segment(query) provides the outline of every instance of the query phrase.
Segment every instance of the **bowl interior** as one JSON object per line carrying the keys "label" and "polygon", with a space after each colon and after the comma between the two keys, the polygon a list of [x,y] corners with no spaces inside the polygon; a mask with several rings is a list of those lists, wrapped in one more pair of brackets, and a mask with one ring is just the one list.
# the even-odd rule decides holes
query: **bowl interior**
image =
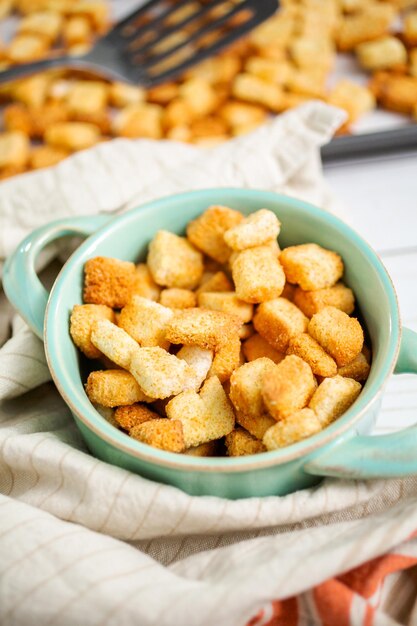
{"label": "bowl interior", "polygon": [[[114,257],[137,262],[145,258],[148,245],[157,230],[164,229],[180,234],[184,232],[187,223],[213,204],[227,205],[248,214],[261,208],[268,208],[276,213],[282,224],[279,240],[281,247],[308,242],[313,242],[340,253],[345,264],[344,282],[353,289],[372,343],[373,361],[370,376],[359,398],[349,411],[321,433],[288,448],[259,455],[275,462],[285,461],[323,443],[348,428],[379,390],[394,366],[400,335],[398,309],[395,293],[389,277],[375,253],[353,230],[336,217],[311,205],[289,197],[269,192],[237,189],[213,189],[172,196],[144,205],[118,218],[89,238],[75,252],[62,270],[51,292],[45,323],[45,339],[47,356],[53,377],[61,393],[73,411],[87,425],[116,446],[120,445],[133,454],[165,462],[178,461],[178,455],[154,449],[132,439],[106,422],[91,405],[84,391],[79,364],[79,355],[69,336],[69,318],[73,305],[82,303],[83,268],[85,261],[97,255]],[[224,465],[225,458],[199,458],[186,456],[180,462],[191,467]],[[228,466],[245,466],[251,463],[252,457],[226,459]]]}

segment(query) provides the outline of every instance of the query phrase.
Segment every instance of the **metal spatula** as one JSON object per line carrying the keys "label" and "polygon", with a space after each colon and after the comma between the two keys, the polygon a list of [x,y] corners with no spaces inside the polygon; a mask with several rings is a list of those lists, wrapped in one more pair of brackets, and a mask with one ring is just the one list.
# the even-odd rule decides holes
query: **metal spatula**
{"label": "metal spatula", "polygon": [[16,66],[0,73],[0,84],[51,68],[64,67],[97,73],[107,78],[125,81],[149,87],[173,78],[191,66],[220,51],[272,15],[278,7],[278,0],[184,0],[180,3],[174,4],[165,0],[150,0],[119,23],[85,55],[78,57],[70,56],[56,57]]}

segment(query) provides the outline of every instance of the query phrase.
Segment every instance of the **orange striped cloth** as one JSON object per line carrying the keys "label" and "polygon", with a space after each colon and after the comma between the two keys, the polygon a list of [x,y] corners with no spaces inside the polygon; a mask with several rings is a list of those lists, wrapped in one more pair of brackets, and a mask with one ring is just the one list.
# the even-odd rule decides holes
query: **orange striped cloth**
{"label": "orange striped cloth", "polygon": [[246,626],[394,626],[401,624],[417,624],[417,566],[417,539],[414,538],[387,554],[369,561],[339,576],[328,580],[297,596],[272,602],[262,609]]}

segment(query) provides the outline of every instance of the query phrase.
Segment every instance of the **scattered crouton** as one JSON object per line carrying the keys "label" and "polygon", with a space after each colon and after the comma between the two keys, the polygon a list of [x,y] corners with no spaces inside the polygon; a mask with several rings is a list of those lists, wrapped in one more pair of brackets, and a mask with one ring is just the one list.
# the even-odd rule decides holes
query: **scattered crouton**
{"label": "scattered crouton", "polygon": [[165,335],[165,330],[168,323],[174,315],[171,309],[153,301],[134,294],[126,306],[122,310],[119,317],[118,325],[128,333],[143,347],[150,347],[159,346],[166,349],[170,347]]}
{"label": "scattered crouton", "polygon": [[247,415],[239,411],[235,411],[236,417],[236,422],[239,424],[253,436],[261,441],[267,430],[276,423],[276,420],[267,413],[260,415],[255,416],[251,415]]}
{"label": "scattered crouton", "polygon": [[162,399],[179,394],[186,388],[188,380],[194,376],[194,371],[188,365],[185,360],[180,359],[159,347],[149,347],[145,348],[139,348],[134,355],[130,365],[130,371],[143,391],[150,397],[156,399]]}
{"label": "scattered crouton", "polygon": [[313,316],[309,322],[308,329],[309,334],[323,347],[325,351],[333,357],[339,367],[343,367],[352,361],[362,350],[364,339],[363,329],[357,319],[350,317],[345,313],[334,307],[325,307]]}
{"label": "scattered crouton", "polygon": [[203,258],[201,253],[197,250],[184,238],[164,230],[159,230],[149,245],[149,251],[147,260],[152,277],[158,285],[169,287],[174,287],[188,289],[194,289],[198,284],[203,273]]}
{"label": "scattered crouton", "polygon": [[193,345],[210,350],[217,350],[228,342],[231,336],[237,333],[241,325],[241,320],[224,312],[194,308],[176,312],[174,316],[167,326],[166,331],[166,338],[172,343],[176,344]]}
{"label": "scattered crouton", "polygon": [[339,309],[349,315],[354,311],[355,305],[355,301],[353,293],[351,289],[346,287],[341,281],[332,287],[313,291],[305,291],[299,287],[295,288],[293,300],[296,305],[301,309],[306,316],[310,318],[316,313],[326,306],[332,306]]}
{"label": "scattered crouton", "polygon": [[338,375],[331,378],[325,378],[316,390],[309,403],[309,407],[315,412],[323,428],[339,417],[351,406],[358,396],[361,390],[361,384],[355,380]]}
{"label": "scattered crouton", "polygon": [[131,296],[136,277],[136,269],[133,263],[112,258],[104,257],[96,257],[87,261],[85,265],[84,302],[91,304],[100,304],[119,309],[126,305]]}
{"label": "scattered crouton", "polygon": [[229,379],[234,371],[241,365],[241,342],[238,334],[233,334],[230,338],[227,343],[220,347],[216,353],[211,367],[209,373],[210,376],[217,376],[222,383],[223,383]]}
{"label": "scattered crouton", "polygon": [[250,322],[253,316],[253,305],[243,301],[238,298],[235,292],[204,292],[199,294],[198,299],[198,304],[200,307],[229,313],[241,319],[243,324]]}
{"label": "scattered crouton", "polygon": [[301,358],[309,364],[313,372],[313,374],[324,377],[330,377],[337,374],[337,366],[335,361],[327,354],[316,340],[306,333],[302,333],[290,339],[289,345],[287,350],[287,354],[295,354]]}
{"label": "scattered crouton", "polygon": [[138,295],[143,297],[154,301],[158,301],[161,293],[161,288],[157,285],[153,279],[148,267],[145,263],[141,263],[136,266],[136,278],[133,289],[133,294]]}
{"label": "scattered crouton", "polygon": [[211,292],[228,292],[233,291],[233,285],[227,276],[223,271],[218,271],[213,274],[206,280],[204,280],[204,275],[200,286],[196,291],[197,297],[200,293]]}
{"label": "scattered crouton", "polygon": [[274,364],[269,358],[259,358],[240,367],[232,374],[230,384],[230,398],[236,410],[250,416],[256,417],[261,415],[266,412],[262,394],[265,379],[270,377],[275,373]]}
{"label": "scattered crouton", "polygon": [[290,339],[300,333],[306,332],[308,324],[308,318],[292,303],[284,298],[277,298],[261,304],[258,308],[253,320],[254,326],[258,333],[268,341],[269,344],[279,352],[286,352]]}
{"label": "scattered crouton", "polygon": [[245,249],[263,245],[277,238],[280,230],[280,223],[276,215],[272,211],[265,209],[261,209],[245,218],[241,223],[231,228],[224,233],[224,239],[227,245],[232,249],[236,251],[241,251]]}
{"label": "scattered crouton", "polygon": [[133,357],[139,349],[138,343],[126,332],[121,328],[106,319],[95,319],[92,324],[90,337],[92,344],[109,359],[114,363],[124,369],[129,369]]}
{"label": "scattered crouton", "polygon": [[192,308],[197,306],[197,296],[193,291],[185,289],[174,288],[163,289],[160,295],[160,304],[166,307],[173,309],[181,309]]}
{"label": "scattered crouton", "polygon": [[171,452],[180,453],[185,449],[182,423],[177,420],[168,420],[164,418],[150,420],[135,426],[131,429],[129,433],[131,437],[156,448]]}
{"label": "scattered crouton", "polygon": [[259,334],[255,333],[243,343],[243,352],[247,361],[253,361],[263,357],[267,357],[275,363],[281,362],[286,357],[285,353],[279,352],[272,347],[270,343]]}
{"label": "scattered crouton", "polygon": [[343,263],[341,257],[335,252],[327,250],[316,244],[302,244],[302,245],[287,247],[281,252],[280,261],[283,266],[288,282],[297,284],[305,291],[321,289],[332,287],[342,276],[344,269]]}
{"label": "scattered crouton", "polygon": [[358,356],[345,366],[338,368],[337,373],[341,376],[353,379],[359,382],[363,382],[367,380],[370,370],[370,364],[368,360],[362,351]]}
{"label": "scattered crouton", "polygon": [[152,419],[160,419],[159,415],[144,405],[139,403],[134,403],[134,404],[117,408],[114,413],[114,417],[118,425],[123,429],[129,432],[132,428]]}
{"label": "scattered crouton", "polygon": [[277,423],[267,430],[263,438],[263,442],[267,450],[271,451],[277,449],[290,445],[315,434],[321,430],[322,426],[314,411],[308,408],[304,408],[290,415],[284,420]]}
{"label": "scattered crouton", "polygon": [[264,444],[242,428],[238,427],[226,436],[225,443],[227,451],[227,455],[231,457],[238,456],[243,456],[257,454],[266,451]]}
{"label": "scattered crouton", "polygon": [[141,389],[135,379],[130,373],[123,370],[113,370],[109,369],[105,370],[91,372],[87,379],[86,390],[87,395],[91,402],[97,404],[107,407],[115,407],[131,405],[137,402],[148,402],[152,400]]}
{"label": "scattered crouton", "polygon": [[115,321],[114,313],[112,309],[104,305],[88,304],[83,305],[74,305],[70,318],[70,334],[75,344],[88,358],[93,359],[100,358],[102,352],[91,343],[91,331],[93,322],[97,319],[106,319],[111,322]]}
{"label": "scattered crouton", "polygon": [[212,206],[196,219],[190,222],[187,227],[187,237],[195,247],[202,251],[208,256],[223,264],[227,262],[231,253],[231,249],[227,245],[224,240],[224,233],[229,229],[238,224],[244,219],[242,214],[239,212],[224,206]]}
{"label": "scattered crouton", "polygon": [[259,303],[276,298],[281,294],[285,284],[285,276],[284,271],[279,261],[267,246],[258,246],[260,247],[250,248],[238,253],[232,264],[232,273],[237,295],[241,300],[251,303]]}
{"label": "scattered crouton", "polygon": [[176,354],[177,358],[184,360],[190,367],[193,371],[194,374],[192,378],[188,379],[186,386],[186,390],[198,391],[205,380],[212,365],[213,361],[213,352],[196,346],[183,346]]}

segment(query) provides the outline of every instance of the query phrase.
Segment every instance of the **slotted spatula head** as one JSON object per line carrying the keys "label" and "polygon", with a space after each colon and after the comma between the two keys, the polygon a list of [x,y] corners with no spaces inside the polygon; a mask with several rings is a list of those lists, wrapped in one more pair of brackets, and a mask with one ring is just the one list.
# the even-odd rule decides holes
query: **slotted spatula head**
{"label": "slotted spatula head", "polygon": [[63,66],[92,71],[109,78],[149,87],[174,78],[193,65],[219,52],[269,17],[277,10],[279,0],[184,0],[180,2],[169,0],[150,0],[117,24],[106,36],[101,39],[87,55],[80,57],[59,57],[17,66],[0,73],[0,83],[52,67]]}

